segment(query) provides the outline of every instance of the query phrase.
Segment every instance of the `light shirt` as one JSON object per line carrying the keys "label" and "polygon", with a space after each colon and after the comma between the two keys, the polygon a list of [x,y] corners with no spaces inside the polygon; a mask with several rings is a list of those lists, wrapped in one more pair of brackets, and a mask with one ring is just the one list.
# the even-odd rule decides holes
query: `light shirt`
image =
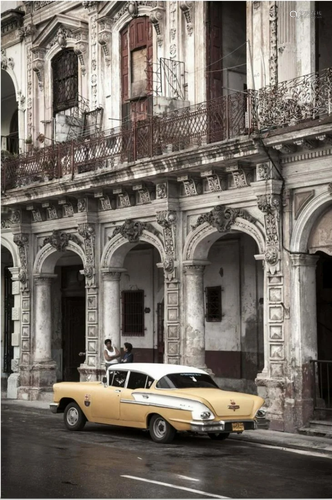
{"label": "light shirt", "polygon": [[[116,354],[115,348],[112,345],[112,349],[111,351],[105,347],[105,349],[107,353],[110,357],[113,356],[117,355]],[[106,361],[107,364],[115,364],[119,363],[118,359],[114,359],[110,361]]]}

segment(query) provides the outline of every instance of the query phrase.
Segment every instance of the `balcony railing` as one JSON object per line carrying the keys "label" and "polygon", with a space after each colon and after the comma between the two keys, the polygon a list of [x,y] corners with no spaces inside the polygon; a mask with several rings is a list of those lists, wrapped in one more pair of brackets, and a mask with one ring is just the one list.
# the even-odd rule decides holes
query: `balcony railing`
{"label": "balcony railing", "polygon": [[332,114],[332,68],[328,68],[318,73],[314,73],[283,82],[279,84],[262,88],[255,92],[251,91],[253,108],[252,112],[254,121],[253,126],[259,130],[266,129],[276,129],[299,124],[305,121],[320,119]]}
{"label": "balcony railing", "polygon": [[332,67],[321,72],[309,75],[255,91],[249,89],[247,93],[236,93],[141,121],[128,123],[119,128],[97,133],[92,136],[76,138],[71,141],[56,144],[3,162],[2,171],[2,190],[14,189],[35,183],[69,176],[73,178],[85,172],[91,172],[100,169],[116,169],[118,164],[185,150],[205,144],[228,140],[257,131],[283,128],[313,120],[323,120],[328,117],[332,117]]}
{"label": "balcony railing", "polygon": [[185,150],[203,143],[211,143],[237,137],[248,132],[245,126],[245,112],[247,104],[247,96],[242,93],[236,93],[231,95],[163,115],[136,122],[128,123],[121,127],[86,138],[82,137],[68,142],[55,144],[38,150],[21,155],[17,158],[3,162],[2,171],[2,185],[4,190],[23,187],[32,183],[47,181],[69,175],[73,178],[81,173],[94,171],[101,168],[116,168],[116,164],[126,162],[133,162],[143,158],[155,157],[169,152]]}

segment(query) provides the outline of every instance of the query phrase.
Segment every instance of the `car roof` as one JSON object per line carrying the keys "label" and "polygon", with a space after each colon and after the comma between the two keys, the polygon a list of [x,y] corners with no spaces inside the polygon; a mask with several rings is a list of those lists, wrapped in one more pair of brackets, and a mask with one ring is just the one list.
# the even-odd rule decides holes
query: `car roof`
{"label": "car roof", "polygon": [[113,364],[107,369],[110,371],[116,370],[135,371],[142,372],[148,375],[157,380],[168,374],[183,373],[196,373],[207,374],[207,372],[201,369],[183,365],[166,364],[156,363],[131,363],[127,365],[122,363],[116,363],[118,364]]}

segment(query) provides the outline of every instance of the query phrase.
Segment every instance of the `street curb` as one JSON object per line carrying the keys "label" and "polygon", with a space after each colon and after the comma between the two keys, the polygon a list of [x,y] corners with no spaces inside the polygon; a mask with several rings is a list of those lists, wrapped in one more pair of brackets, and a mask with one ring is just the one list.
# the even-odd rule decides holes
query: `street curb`
{"label": "street curb", "polygon": [[[332,458],[332,440],[328,438],[317,437],[316,439],[311,436],[307,437],[301,434],[292,434],[279,432],[277,436],[269,434],[269,430],[262,430],[262,432],[267,433],[264,437],[257,435],[249,435],[245,433],[242,435],[232,435],[228,438],[236,441],[249,442],[255,444],[269,446],[284,449],[292,449],[320,453]],[[28,409],[29,413],[34,413],[43,414],[47,413],[51,414],[49,407],[50,402],[14,400],[2,399],[1,402],[2,407],[22,409]],[[297,443],[289,442],[290,439],[301,441]],[[258,431],[248,431],[251,432],[260,432]]]}

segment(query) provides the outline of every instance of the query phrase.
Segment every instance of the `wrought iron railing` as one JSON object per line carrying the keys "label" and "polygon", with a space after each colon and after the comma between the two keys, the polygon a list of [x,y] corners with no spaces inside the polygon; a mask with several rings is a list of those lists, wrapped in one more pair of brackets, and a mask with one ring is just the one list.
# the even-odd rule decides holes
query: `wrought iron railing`
{"label": "wrought iron railing", "polygon": [[47,181],[67,175],[75,176],[82,173],[108,167],[113,168],[119,162],[130,162],[145,158],[161,155],[168,152],[184,150],[205,143],[211,143],[237,137],[248,133],[245,124],[245,111],[247,107],[247,96],[240,92],[194,106],[184,108],[161,116],[157,116],[136,122],[128,123],[124,126],[87,137],[83,136],[74,140],[49,146],[20,156],[13,160],[8,159],[2,164],[2,185],[5,190],[21,187],[37,182]]}
{"label": "wrought iron railing", "polygon": [[259,130],[266,129],[276,129],[288,126],[296,125],[302,122],[310,120],[320,119],[332,114],[332,68],[328,68],[318,73],[314,73],[283,82],[276,85],[271,85],[255,91],[248,91],[252,97],[252,112],[254,123],[254,127]]}
{"label": "wrought iron railing", "polygon": [[310,360],[313,365],[313,387],[314,409],[317,410],[332,411],[332,361],[326,360]]}
{"label": "wrought iron railing", "polygon": [[228,140],[254,131],[274,128],[279,129],[308,120],[323,119],[332,116],[332,67],[321,72],[309,75],[255,91],[239,92],[193,106],[183,108],[166,114],[154,116],[142,121],[127,123],[122,127],[102,132],[98,131],[88,137],[80,136],[64,143],[57,144],[3,162],[2,173],[2,186],[4,190],[12,189],[69,175],[73,176],[102,168],[116,169],[118,163],[129,162],[187,149],[204,144]]}

